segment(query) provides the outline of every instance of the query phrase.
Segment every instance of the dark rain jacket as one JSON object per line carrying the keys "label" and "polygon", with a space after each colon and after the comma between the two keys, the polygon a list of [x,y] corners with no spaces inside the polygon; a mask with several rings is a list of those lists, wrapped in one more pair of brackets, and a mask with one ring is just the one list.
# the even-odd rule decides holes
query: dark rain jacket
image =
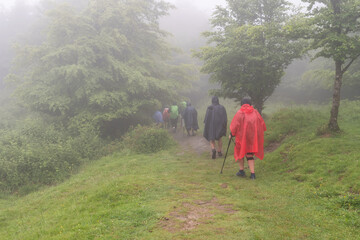
{"label": "dark rain jacket", "polygon": [[197,113],[196,109],[192,106],[188,106],[184,111],[183,116],[185,124],[186,129],[188,130],[193,129],[193,130],[197,130],[199,129],[197,117]]}
{"label": "dark rain jacket", "polygon": [[219,100],[217,97],[213,97],[212,100],[212,105],[208,107],[206,113],[204,121],[205,126],[203,135],[208,141],[219,140],[222,136],[226,136],[227,122],[227,115],[226,110],[223,106],[219,104]]}

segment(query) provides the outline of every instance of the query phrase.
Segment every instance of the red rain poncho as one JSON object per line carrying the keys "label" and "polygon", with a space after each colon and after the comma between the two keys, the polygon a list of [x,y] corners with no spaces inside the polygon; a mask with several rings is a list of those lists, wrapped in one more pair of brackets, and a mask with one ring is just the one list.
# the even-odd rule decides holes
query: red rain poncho
{"label": "red rain poncho", "polygon": [[236,144],[234,150],[234,157],[236,161],[243,158],[246,153],[254,153],[259,159],[263,159],[264,155],[263,145],[264,141],[264,131],[266,131],[266,126],[264,121],[258,111],[248,104],[244,104],[240,109],[235,115],[231,123],[230,128],[231,134],[236,137]]}

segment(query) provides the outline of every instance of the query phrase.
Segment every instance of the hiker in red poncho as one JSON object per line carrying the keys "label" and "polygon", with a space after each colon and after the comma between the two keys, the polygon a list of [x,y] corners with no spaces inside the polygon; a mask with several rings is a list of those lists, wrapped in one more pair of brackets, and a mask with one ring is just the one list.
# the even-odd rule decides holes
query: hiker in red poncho
{"label": "hiker in red poncho", "polygon": [[169,108],[167,107],[165,107],[162,114],[163,114],[164,127],[165,129],[169,128],[170,124],[170,117]]}
{"label": "hiker in red poncho", "polygon": [[251,173],[250,179],[255,179],[255,172],[254,155],[258,157],[259,159],[263,159],[264,155],[263,145],[264,141],[264,131],[266,131],[266,126],[264,121],[258,111],[251,106],[251,100],[245,97],[241,102],[241,106],[240,110],[236,113],[231,123],[230,128],[230,134],[229,138],[235,136],[236,140],[236,144],[234,150],[234,156],[235,160],[239,162],[240,168],[239,172],[236,175],[240,177],[245,177],[244,166],[244,157],[246,156]]}

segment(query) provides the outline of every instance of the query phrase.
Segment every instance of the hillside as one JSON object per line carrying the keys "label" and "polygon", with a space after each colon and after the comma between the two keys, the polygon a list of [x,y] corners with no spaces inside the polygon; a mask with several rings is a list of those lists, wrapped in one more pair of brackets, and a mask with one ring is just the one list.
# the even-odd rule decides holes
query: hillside
{"label": "hillside", "polygon": [[219,174],[223,159],[211,160],[208,153],[194,149],[185,144],[181,144],[166,151],[150,154],[131,154],[126,151],[116,153],[85,166],[78,174],[62,184],[44,189],[25,196],[5,196],[0,199],[0,239],[260,239],[358,239],[360,232],[360,166],[359,161],[360,151],[357,145],[360,138],[360,102],[342,102],[339,123],[344,132],[337,135],[331,135],[321,130],[321,126],[328,120],[329,107],[312,106],[282,109],[273,114],[267,114],[266,121],[268,129],[266,133],[267,152],[263,161],[257,160],[256,165],[257,180],[252,181],[235,177],[238,168],[231,157],[227,158],[223,174]]}

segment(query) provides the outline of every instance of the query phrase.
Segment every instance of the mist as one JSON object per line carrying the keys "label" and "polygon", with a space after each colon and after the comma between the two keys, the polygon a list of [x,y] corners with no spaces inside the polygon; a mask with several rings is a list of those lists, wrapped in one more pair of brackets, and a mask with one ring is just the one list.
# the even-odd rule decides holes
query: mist
{"label": "mist", "polygon": [[[201,34],[206,31],[211,31],[210,19],[217,6],[225,6],[226,0],[200,0],[196,1],[184,0],[170,0],[168,2],[174,5],[175,9],[170,9],[168,15],[164,16],[159,19],[160,23],[160,28],[170,33],[167,40],[171,46],[180,50],[173,54],[173,58],[172,62],[179,64],[192,64],[200,68],[202,62],[192,57],[192,52],[197,50],[201,47],[207,45],[207,40]],[[0,23],[1,34],[0,45],[1,54],[0,61],[0,87],[4,92],[4,78],[10,72],[12,60],[14,56],[14,42],[26,43],[40,43],[44,37],[41,32],[47,23],[41,22],[42,26],[36,25],[44,14],[44,7],[49,9],[52,5],[44,4],[48,1],[32,0],[5,0],[0,3],[0,17],[2,20]],[[287,103],[285,96],[294,96],[293,91],[297,91],[296,96],[298,96],[295,101],[303,103],[308,99],[315,100],[328,101],[331,94],[325,85],[319,86],[319,90],[310,96],[304,93],[306,89],[302,83],[302,75],[309,69],[310,59],[297,61],[289,67],[279,86],[270,100],[282,99]],[[209,89],[217,86],[209,84],[207,75],[198,73],[193,76],[194,80],[191,89],[181,93],[190,99],[193,98],[195,102],[206,96]],[[58,2],[66,2],[74,4],[81,9],[85,7],[87,1],[73,1],[67,0],[63,1],[59,0]],[[305,6],[300,0],[289,1],[296,6]],[[294,82],[294,75],[296,75],[296,81]],[[2,93],[3,97],[8,94]],[[291,85],[291,90],[287,87]]]}
{"label": "mist", "polygon": [[[312,25],[300,16],[294,25],[287,25],[293,11],[283,7],[282,1],[266,1],[258,2],[246,1],[247,6],[239,4],[238,9],[220,9],[219,14],[213,14],[218,5],[226,8],[226,0],[139,0],[133,1],[99,0],[1,0],[0,8],[0,193],[28,193],[45,186],[52,187],[79,172],[83,165],[102,158],[107,171],[116,166],[114,180],[129,175],[120,182],[113,183],[114,190],[94,193],[99,199],[99,206],[109,206],[109,215],[99,211],[100,215],[88,222],[101,224],[104,217],[117,224],[110,231],[122,224],[133,234],[139,225],[146,226],[135,237],[141,238],[143,233],[150,234],[157,228],[156,221],[169,220],[153,208],[143,209],[148,196],[156,200],[161,192],[176,202],[167,206],[171,208],[179,203],[174,194],[182,194],[181,181],[177,192],[173,187],[178,172],[181,180],[188,179],[183,168],[188,165],[188,173],[196,177],[185,186],[191,186],[190,196],[200,185],[191,183],[199,180],[198,175],[191,174],[198,170],[187,164],[197,162],[199,168],[209,165],[209,159],[204,158],[210,146],[206,140],[202,147],[206,151],[191,159],[203,139],[204,119],[215,119],[215,115],[203,119],[207,110],[215,112],[213,105],[208,109],[212,96],[218,96],[229,111],[222,111],[222,128],[228,130],[230,121],[244,97],[250,97],[254,108],[248,108],[249,113],[259,112],[269,124],[269,144],[281,148],[272,155],[273,164],[268,173],[260,171],[271,179],[274,171],[286,173],[286,180],[304,185],[311,177],[316,184],[310,184],[316,191],[320,190],[319,177],[313,169],[301,169],[309,152],[316,152],[321,140],[331,140],[328,157],[338,164],[339,157],[349,149],[339,149],[339,156],[334,155],[334,139],[330,139],[326,127],[318,127],[325,122],[325,114],[307,108],[274,113],[272,120],[266,111],[267,104],[273,106],[314,104],[319,108],[331,102],[335,72],[341,69],[326,54],[314,60],[314,55],[323,49],[307,51],[310,45],[302,36],[312,36],[316,41],[323,38],[313,35]],[[192,111],[192,119],[199,119],[199,134],[192,133],[187,139],[194,139],[192,151],[173,151],[173,134],[177,134],[177,125],[182,125],[180,105],[184,110],[189,102],[198,112]],[[360,94],[360,59],[346,59],[340,99],[357,100]],[[163,117],[163,109],[174,105],[171,130],[154,122],[154,112]],[[132,211],[125,210],[114,217],[113,199],[121,204],[128,200],[140,199]],[[149,182],[149,174],[161,174],[162,180],[171,175],[170,184],[163,188],[152,189],[153,184],[159,183],[156,176]],[[212,182],[207,189],[219,186],[219,192],[236,190],[226,183],[222,184]],[[345,44],[352,50],[358,47],[356,58],[360,56],[359,38]],[[329,175],[328,165],[323,163],[323,157],[316,159],[323,168],[322,173]],[[131,193],[128,199],[123,199],[123,182]],[[135,215],[147,215],[144,219],[128,224]],[[352,113],[358,102],[349,103],[346,111]],[[350,122],[358,121],[358,115],[346,114]],[[138,184],[128,184],[132,179],[146,184],[142,190]],[[202,169],[202,174],[208,176],[213,165]],[[27,227],[14,220],[14,226],[20,226],[19,233]],[[296,153],[300,168],[292,168]],[[276,174],[274,181],[283,181],[284,174]],[[178,131],[180,135],[187,131],[185,122]],[[304,6],[300,0],[292,0],[295,7]],[[339,165],[334,165],[331,175],[335,178]],[[311,151],[300,153],[303,146],[313,147]],[[359,37],[358,31],[343,38]],[[300,194],[299,203],[304,199],[305,188]],[[335,181],[328,181],[332,193]],[[5,213],[0,222],[7,226]],[[142,195],[148,189],[155,195]],[[337,198],[333,202],[336,209],[340,203]],[[212,201],[216,211],[217,201],[215,196]],[[313,224],[314,233],[322,232]],[[46,230],[41,226],[41,232],[58,233]],[[219,235],[227,232],[219,227]],[[194,205],[209,206],[196,201]],[[141,171],[130,170],[136,165]],[[76,189],[60,196],[71,195]],[[226,149],[232,144],[231,135]],[[90,178],[89,185],[98,180]],[[284,236],[293,230],[285,229]],[[201,195],[207,199],[212,193]],[[353,56],[351,51],[342,56]],[[73,223],[66,225],[74,230]],[[318,209],[319,199],[313,209]],[[113,163],[105,162],[114,157]],[[161,208],[172,216],[171,211]],[[228,141],[226,132],[222,137]],[[304,216],[301,207],[299,216]],[[344,194],[333,194],[336,198]],[[329,37],[327,43],[334,43]],[[325,149],[320,149],[325,157]],[[288,228],[288,220],[283,223]],[[303,234],[294,236],[313,236]]]}

